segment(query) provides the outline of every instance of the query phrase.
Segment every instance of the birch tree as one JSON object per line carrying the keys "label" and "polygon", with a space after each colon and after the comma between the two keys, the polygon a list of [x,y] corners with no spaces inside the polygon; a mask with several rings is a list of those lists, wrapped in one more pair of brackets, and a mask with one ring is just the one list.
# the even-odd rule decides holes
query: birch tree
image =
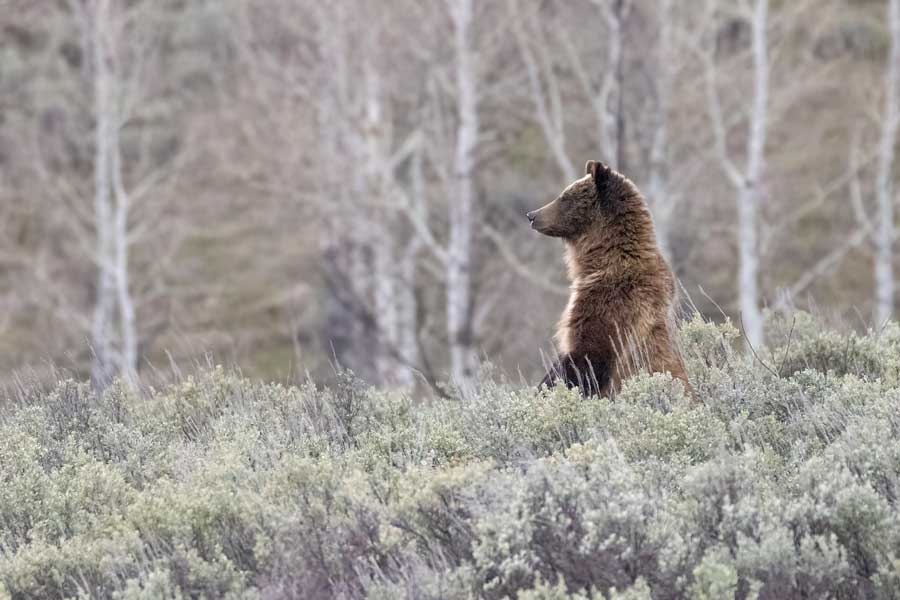
{"label": "birch tree", "polygon": [[877,226],[874,239],[876,249],[874,265],[875,285],[875,304],[874,317],[878,327],[894,316],[894,300],[895,288],[893,268],[893,245],[896,236],[894,218],[895,192],[893,182],[893,170],[898,128],[900,124],[900,102],[898,102],[898,86],[900,78],[900,0],[889,0],[887,17],[890,34],[890,46],[885,75],[885,96],[881,130],[876,188],[877,214]]}
{"label": "birch tree", "polygon": [[[410,386],[414,381],[413,373],[419,366],[416,329],[416,263],[420,241],[406,230],[399,204],[410,192],[411,178],[401,179],[398,173],[410,163],[419,137],[414,119],[400,119],[394,113],[394,106],[401,101],[398,80],[409,73],[407,49],[387,44],[388,26],[396,16],[393,10],[374,11],[362,2],[325,6],[310,3],[304,7],[317,31],[312,41],[317,57],[302,66],[314,74],[312,85],[302,81],[288,83],[274,58],[277,48],[268,48],[252,57],[251,64],[274,65],[265,84],[272,86],[275,95],[287,82],[301,103],[287,110],[315,109],[317,116],[318,141],[314,159],[318,176],[307,184],[316,189],[317,213],[327,225],[321,243],[326,262],[323,272],[332,294],[327,341],[340,363],[383,384]],[[289,3],[283,6],[284,14],[293,13],[297,6]],[[286,165],[285,178],[295,178],[293,166]],[[304,32],[298,31],[295,39],[304,39]],[[280,19],[290,27],[290,17]],[[266,45],[260,38],[253,46]],[[285,115],[272,115],[277,121]]]}
{"label": "birch tree", "polygon": [[[40,34],[29,31],[27,18],[15,16],[26,39],[45,39],[53,42],[32,47],[35,60],[17,79],[20,92],[33,95],[15,116],[16,125],[22,132],[15,175],[20,183],[10,196],[26,198],[29,209],[28,229],[43,233],[21,247],[15,277],[34,320],[26,324],[40,338],[39,356],[50,357],[71,368],[90,370],[94,383],[102,388],[116,375],[135,384],[143,345],[168,326],[167,304],[172,300],[166,287],[171,258],[178,249],[178,206],[157,200],[171,192],[174,171],[180,155],[167,112],[178,104],[157,90],[166,86],[159,76],[158,33],[171,14],[172,6],[102,1],[70,0],[53,5],[42,3],[34,9],[39,18],[30,23]],[[153,114],[148,120],[147,99],[153,101]],[[139,136],[133,121],[142,120]]]}
{"label": "birch tree", "polygon": [[[564,178],[569,180],[577,174],[576,161],[569,156],[566,149],[566,115],[573,112],[573,105],[564,102],[564,93],[573,87],[580,90],[593,121],[591,145],[601,158],[619,169],[624,168],[625,130],[624,80],[625,76],[624,37],[626,20],[634,7],[634,0],[591,0],[590,22],[604,41],[602,49],[589,47],[587,53],[572,32],[567,19],[557,21],[543,16],[539,5],[511,0],[510,17],[527,78],[529,95],[533,104],[535,117],[548,144],[550,153]],[[558,72],[571,71],[574,79],[560,80]]]}
{"label": "birch tree", "polygon": [[[75,20],[80,40],[82,60],[78,85],[90,101],[83,115],[73,108],[67,119],[89,123],[90,140],[72,139],[76,150],[90,149],[91,183],[81,181],[79,170],[57,171],[58,156],[47,163],[42,156],[36,163],[41,178],[50,188],[61,209],[71,216],[68,233],[94,269],[90,325],[84,328],[92,351],[91,373],[94,384],[102,389],[116,376],[134,386],[137,382],[142,339],[166,326],[166,315],[150,314],[153,304],[170,293],[163,282],[179,245],[179,203],[166,200],[183,154],[172,147],[173,134],[168,119],[178,106],[167,93],[158,49],[170,15],[166,9],[148,1],[125,4],[111,0],[68,0],[69,17]],[[135,270],[138,245],[152,253],[141,257]],[[142,121],[139,136],[131,125],[138,120]],[[86,210],[83,196],[91,195],[90,209]],[[73,306],[66,313],[71,317],[81,308]],[[79,327],[80,319],[70,319],[74,327]],[[145,320],[139,322],[138,313],[143,309]],[[163,157],[160,151],[164,144],[168,151]],[[39,146],[51,144],[41,139]],[[175,78],[177,72],[165,72]]]}
{"label": "birch tree", "polygon": [[449,184],[449,239],[447,257],[446,299],[447,303],[447,328],[449,340],[452,378],[466,392],[471,391],[477,359],[472,328],[472,251],[475,192],[475,152],[479,134],[478,81],[473,44],[474,0],[447,0],[453,28],[454,73],[456,90],[456,108],[457,124],[452,179]]}
{"label": "birch tree", "polygon": [[[747,121],[743,165],[739,166],[728,145],[728,124],[722,110],[716,61],[715,32],[712,37],[713,43],[703,52],[708,112],[712,123],[715,158],[735,192],[738,216],[737,230],[739,259],[737,284],[741,319],[747,341],[754,348],[763,343],[763,321],[760,299],[759,279],[760,257],[758,236],[760,204],[762,200],[769,97],[768,12],[768,0],[752,0],[749,4],[743,3],[739,6],[740,16],[750,23],[751,36],[752,72]],[[716,33],[718,0],[708,0],[707,5],[708,16]]]}
{"label": "birch tree", "polygon": [[133,385],[137,376],[138,348],[135,307],[130,288],[128,219],[131,200],[124,183],[119,130],[127,119],[129,99],[123,89],[126,82],[120,46],[126,33],[124,19],[111,0],[70,0],[70,6],[79,23],[84,46],[90,59],[89,75],[93,98],[94,132],[94,226],[96,238],[93,258],[97,272],[91,338],[94,357],[91,376],[96,386],[105,387],[116,374]]}
{"label": "birch tree", "polygon": [[[411,180],[401,181],[398,175],[400,166],[407,163],[417,147],[418,133],[414,122],[405,137],[398,135],[394,107],[399,100],[391,90],[396,90],[392,70],[399,71],[404,59],[402,50],[386,45],[386,27],[390,20],[387,14],[369,14],[365,9],[355,12],[352,34],[361,44],[356,53],[348,46],[350,76],[362,82],[358,99],[346,98],[351,106],[340,118],[346,124],[344,147],[359,158],[360,169],[353,171],[358,178],[356,196],[350,202],[350,211],[345,214],[354,225],[352,237],[366,252],[355,264],[363,268],[351,280],[359,306],[364,307],[374,331],[377,347],[372,358],[377,379],[382,383],[407,387],[414,383],[414,370],[419,369],[419,353],[416,342],[416,263],[419,241],[402,227],[402,215],[397,208],[399,197],[408,194]],[[353,103],[358,103],[361,118],[356,118]]]}
{"label": "birch tree", "polygon": [[[697,283],[742,319],[753,345],[761,338],[760,305],[789,306],[776,295],[779,286],[838,310],[870,301],[879,322],[891,314],[897,120],[896,43],[886,64],[881,41],[896,28],[896,4],[710,0],[697,6],[665,0],[387,2],[291,0],[265,2],[67,0],[61,3],[23,2],[0,17],[4,35],[0,50],[0,192],[5,234],[0,242],[0,325],[4,364],[33,363],[43,357],[92,371],[100,385],[172,350],[177,361],[207,351],[239,361],[250,375],[279,376],[296,360],[316,378],[328,379],[336,362],[377,384],[406,386],[425,377],[432,386],[449,377],[471,390],[481,351],[502,368],[529,370],[567,294],[558,252],[531,234],[521,214],[573,176],[586,155],[618,165],[646,193],[661,244],[694,297]],[[861,130],[847,175],[846,131]],[[513,311],[503,302],[511,296],[522,302]],[[144,143],[159,134],[164,144]]]}
{"label": "birch tree", "polygon": [[669,145],[670,141],[669,112],[671,110],[674,62],[674,58],[677,54],[674,47],[674,18],[672,0],[658,0],[657,8],[657,43],[654,55],[654,110],[652,114],[652,126],[649,138],[647,189],[646,194],[654,219],[659,247],[664,257],[671,262],[670,231],[672,217],[680,198],[671,185],[669,176],[670,168]]}
{"label": "birch tree", "polygon": [[883,104],[880,111],[876,111],[878,122],[878,141],[874,155],[875,171],[872,186],[875,207],[873,211],[865,206],[862,175],[864,167],[860,158],[861,133],[862,127],[857,127],[853,133],[850,154],[850,197],[858,227],[857,231],[846,239],[844,245],[868,240],[873,248],[873,317],[876,327],[881,327],[894,316],[895,286],[893,267],[893,248],[896,236],[895,217],[896,193],[893,174],[898,130],[900,126],[900,19],[900,0],[888,0],[886,15],[890,41],[883,77]]}
{"label": "birch tree", "polygon": [[[527,80],[527,94],[531,101],[535,121],[539,125],[551,156],[564,180],[569,181],[578,176],[575,159],[570,155],[568,127],[576,134],[575,147],[583,147],[585,136],[598,156],[614,164],[624,163],[627,148],[639,149],[628,165],[630,175],[641,182],[656,223],[658,240],[665,256],[670,258],[669,237],[670,223],[680,197],[668,178],[670,170],[683,171],[682,165],[674,169],[668,152],[670,143],[669,118],[672,102],[674,74],[682,64],[675,46],[676,15],[671,0],[659,0],[643,3],[632,0],[592,0],[589,13],[591,20],[602,33],[603,44],[585,44],[572,33],[569,14],[558,9],[572,5],[560,3],[555,14],[541,14],[542,6],[510,0],[510,18]],[[651,52],[644,51],[635,62],[644,72],[635,74],[635,65],[628,62],[625,40],[628,35],[655,40]],[[581,106],[587,106],[595,126],[586,130],[578,126]],[[629,93],[643,103],[637,110],[627,111]],[[585,101],[581,103],[566,102],[573,89],[579,90]],[[637,12],[642,29],[628,30],[629,18]],[[631,73],[631,80],[642,80],[629,90],[626,71]]]}
{"label": "birch tree", "polygon": [[[372,237],[373,257],[374,314],[381,348],[377,361],[377,370],[382,381],[407,387],[413,384],[413,368],[417,365],[419,352],[416,343],[416,260],[420,241],[414,235],[407,239],[398,222],[397,196],[407,193],[397,176],[397,165],[408,160],[418,144],[418,133],[415,129],[405,142],[397,145],[394,138],[393,118],[389,113],[391,102],[386,96],[380,73],[371,60],[365,60],[364,75],[366,94],[366,116],[363,136],[366,142],[367,186],[366,192],[375,202],[373,214],[378,216],[368,225]],[[375,53],[375,48],[370,46],[370,52]]]}
{"label": "birch tree", "polygon": [[[564,180],[569,181],[574,180],[579,172],[567,150],[566,121],[566,108],[564,104],[562,85],[557,74],[556,64],[553,57],[551,44],[544,31],[545,26],[538,14],[539,6],[534,4],[524,8],[518,0],[511,0],[510,7],[514,33],[527,76],[529,94],[533,103],[535,118],[541,129],[552,156]],[[605,124],[604,119],[599,119],[600,123]],[[551,27],[557,24],[551,23]]]}

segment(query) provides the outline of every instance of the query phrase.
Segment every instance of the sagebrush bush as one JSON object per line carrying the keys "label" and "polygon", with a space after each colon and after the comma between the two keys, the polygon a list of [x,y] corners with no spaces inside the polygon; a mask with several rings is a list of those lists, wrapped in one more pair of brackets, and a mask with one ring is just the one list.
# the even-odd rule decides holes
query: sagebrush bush
{"label": "sagebrush bush", "polygon": [[683,324],[681,335],[695,397],[666,375],[639,375],[627,381],[616,399],[585,399],[565,389],[538,391],[486,375],[474,399],[416,400],[403,393],[373,390],[346,372],[333,389],[253,383],[219,367],[140,396],[120,385],[97,397],[87,385],[65,380],[51,390],[26,389],[0,407],[0,598],[69,597],[156,598],[514,598],[527,599],[900,598],[900,328],[894,325],[862,335],[842,335],[826,330],[808,315],[770,323],[771,347],[744,354],[735,327],[694,320]]}

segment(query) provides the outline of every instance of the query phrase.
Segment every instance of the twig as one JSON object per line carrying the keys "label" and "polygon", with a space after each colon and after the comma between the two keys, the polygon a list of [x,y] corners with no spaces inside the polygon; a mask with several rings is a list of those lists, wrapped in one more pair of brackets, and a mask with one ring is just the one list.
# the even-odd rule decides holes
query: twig
{"label": "twig", "polygon": [[723,318],[727,320],[730,318],[718,303],[706,292],[702,286],[697,286],[702,295],[713,304],[714,307],[718,309]]}
{"label": "twig", "polygon": [[780,378],[783,371],[783,368],[790,350],[794,330],[796,321],[796,315],[793,315],[792,322],[787,343],[783,357],[779,366],[778,373],[778,377]]}
{"label": "twig", "polygon": [[514,251],[508,245],[499,231],[488,225],[482,225],[482,233],[487,239],[491,241],[507,264],[512,268],[515,273],[543,290],[562,296],[568,296],[570,292],[567,286],[561,285],[557,285],[552,282],[545,279],[535,273],[521,262],[516,256]]}
{"label": "twig", "polygon": [[759,356],[745,332],[745,328],[743,320],[743,315],[741,312],[739,315],[740,319],[742,336],[744,337],[746,343],[754,357],[762,366],[777,378],[780,378],[780,375],[765,363]]}

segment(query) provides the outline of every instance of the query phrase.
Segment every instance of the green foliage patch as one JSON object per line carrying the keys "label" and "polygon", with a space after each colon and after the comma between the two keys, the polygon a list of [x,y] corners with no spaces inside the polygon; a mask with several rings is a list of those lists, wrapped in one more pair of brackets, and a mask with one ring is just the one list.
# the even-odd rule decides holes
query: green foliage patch
{"label": "green foliage patch", "polygon": [[803,314],[768,335],[775,343],[756,357],[734,350],[739,337],[731,324],[684,323],[681,335],[696,402],[668,375],[640,375],[628,381],[617,399],[583,399],[568,390],[538,391],[486,375],[476,398],[426,401],[369,388],[345,372],[333,389],[253,383],[219,367],[140,397],[118,385],[98,397],[86,385],[64,380],[51,390],[24,391],[0,409],[0,598],[65,597],[162,598],[510,598],[531,599],[897,598],[900,594],[900,380],[900,327],[846,337],[826,330]]}

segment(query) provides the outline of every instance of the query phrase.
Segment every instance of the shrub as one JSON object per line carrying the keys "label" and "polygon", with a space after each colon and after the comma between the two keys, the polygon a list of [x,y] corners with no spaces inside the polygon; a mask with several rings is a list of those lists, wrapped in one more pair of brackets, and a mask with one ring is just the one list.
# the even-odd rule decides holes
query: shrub
{"label": "shrub", "polygon": [[422,401],[401,392],[373,390],[346,372],[333,389],[254,383],[218,367],[141,396],[116,385],[98,398],[87,385],[64,380],[52,389],[30,388],[0,407],[0,598],[63,597],[399,598],[643,599],[706,598],[894,598],[900,595],[900,383],[900,327],[848,336],[827,330],[805,314],[770,322],[771,347],[741,353],[735,327],[692,320],[680,329],[694,399],[668,376],[640,374],[627,381],[616,400],[583,398],[564,388],[540,391],[485,377],[477,397]]}

